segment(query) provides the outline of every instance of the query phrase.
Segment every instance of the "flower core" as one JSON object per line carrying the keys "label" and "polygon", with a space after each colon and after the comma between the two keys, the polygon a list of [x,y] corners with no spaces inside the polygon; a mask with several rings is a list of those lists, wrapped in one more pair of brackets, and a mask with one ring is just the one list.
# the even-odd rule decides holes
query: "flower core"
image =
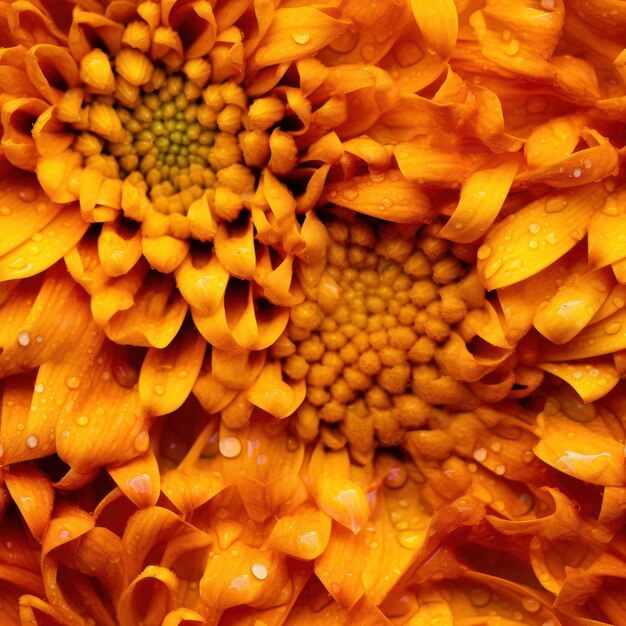
{"label": "flower core", "polygon": [[[295,353],[286,359],[283,369],[294,379],[306,378],[307,400],[298,412],[300,434],[308,438],[316,431],[315,414],[325,423],[327,444],[342,445],[348,440],[354,452],[365,453],[374,449],[376,439],[383,445],[397,445],[403,440],[405,431],[423,427],[434,405],[446,405],[453,397],[446,398],[444,387],[438,392],[430,382],[447,378],[436,362],[437,351],[468,311],[482,305],[483,293],[464,261],[454,255],[448,243],[433,236],[434,225],[419,230],[393,225],[373,225],[363,220],[350,223],[335,221],[328,225],[332,241],[329,249],[327,266],[314,294],[292,309],[288,335],[297,347]],[[340,431],[330,426],[339,423]]]}

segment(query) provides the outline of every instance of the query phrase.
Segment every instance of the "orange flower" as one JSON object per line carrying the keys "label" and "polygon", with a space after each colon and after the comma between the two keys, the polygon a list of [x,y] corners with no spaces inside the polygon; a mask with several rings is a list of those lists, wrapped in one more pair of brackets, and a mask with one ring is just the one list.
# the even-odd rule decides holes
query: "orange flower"
{"label": "orange flower", "polygon": [[10,626],[127,626],[356,624],[589,626],[624,623],[624,387],[626,250],[623,231],[624,10],[619,0],[375,0],[276,0],[0,0],[0,471],[0,612]]}

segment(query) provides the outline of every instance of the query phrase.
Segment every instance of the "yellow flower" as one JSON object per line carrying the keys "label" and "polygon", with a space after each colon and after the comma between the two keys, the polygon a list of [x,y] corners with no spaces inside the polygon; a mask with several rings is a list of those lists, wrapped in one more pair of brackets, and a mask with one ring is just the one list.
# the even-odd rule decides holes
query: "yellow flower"
{"label": "yellow flower", "polygon": [[387,0],[143,0],[0,0],[0,613],[10,626],[130,626],[355,624],[580,626],[623,623],[624,413],[626,262],[623,227],[624,10],[618,0]]}

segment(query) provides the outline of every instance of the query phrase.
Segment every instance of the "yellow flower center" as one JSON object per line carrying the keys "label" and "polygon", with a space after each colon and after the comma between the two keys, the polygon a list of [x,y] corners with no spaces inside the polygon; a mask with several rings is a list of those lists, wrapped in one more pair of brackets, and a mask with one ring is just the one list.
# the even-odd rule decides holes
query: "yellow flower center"
{"label": "yellow flower center", "polygon": [[307,439],[317,435],[321,418],[322,437],[329,446],[339,447],[348,441],[354,451],[364,454],[374,449],[376,439],[383,445],[396,445],[402,441],[406,430],[421,428],[432,413],[432,397],[424,390],[428,382],[442,377],[435,360],[438,347],[447,340],[452,328],[463,319],[469,309],[477,306],[482,293],[473,275],[468,274],[467,264],[455,256],[447,242],[434,236],[435,226],[427,226],[417,233],[411,228],[377,224],[373,226],[362,219],[349,224],[338,220],[328,225],[332,239],[326,268],[315,291],[301,304],[292,309],[288,335],[297,348],[284,362],[284,372],[293,379],[307,379],[307,400],[297,413],[299,433]]}
{"label": "yellow flower center", "polygon": [[160,71],[142,95],[139,105],[133,109],[117,105],[116,110],[125,131],[122,141],[109,143],[106,150],[116,157],[122,176],[131,176],[138,181],[145,181],[156,208],[163,212],[182,212],[196,199],[202,195],[204,188],[212,185],[216,178],[209,164],[211,149],[215,139],[215,116],[201,100],[201,90],[182,75],[177,73],[166,76]]}

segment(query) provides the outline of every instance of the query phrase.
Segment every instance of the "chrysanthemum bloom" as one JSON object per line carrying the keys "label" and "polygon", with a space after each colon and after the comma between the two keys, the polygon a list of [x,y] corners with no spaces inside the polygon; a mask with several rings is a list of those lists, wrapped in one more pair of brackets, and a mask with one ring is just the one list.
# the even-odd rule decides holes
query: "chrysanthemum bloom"
{"label": "chrysanthemum bloom", "polygon": [[623,149],[622,7],[616,2],[488,2],[356,2],[300,3],[232,2],[54,3],[19,1],[0,4],[2,159],[1,247],[3,380],[0,497],[7,537],[0,553],[10,620],[29,625],[255,623],[491,623],[558,625],[623,622],[623,408],[619,388],[592,406],[553,381],[524,404],[482,405],[533,392],[546,370],[570,382],[584,400],[597,399],[616,384],[622,368],[621,344],[622,235],[610,220],[622,218],[618,165]]}
{"label": "chrysanthemum bloom", "polygon": [[[480,409],[473,413],[439,416],[439,431],[448,433],[449,450],[415,441],[410,458],[380,452],[374,463],[354,464],[346,450],[331,451],[321,442],[305,445],[286,420],[278,422],[260,414],[244,429],[232,430],[190,408],[164,419],[152,439],[162,477],[162,493],[156,506],[139,507],[104,479],[52,500],[49,479],[43,471],[20,464],[6,475],[6,484],[30,532],[40,537],[41,546],[28,540],[10,507],[0,527],[0,577],[10,582],[1,588],[10,624],[69,625],[295,624],[328,623],[429,624],[435,619],[471,624],[497,618],[513,625],[576,625],[620,623],[623,568],[623,488],[613,485],[625,472],[614,456],[580,476],[586,481],[564,479],[562,474],[533,456],[544,435],[535,429],[534,411]],[[572,448],[591,454],[590,445],[607,443],[614,407],[603,406],[601,423],[583,422],[563,397],[547,406],[539,422],[568,423]]]}

